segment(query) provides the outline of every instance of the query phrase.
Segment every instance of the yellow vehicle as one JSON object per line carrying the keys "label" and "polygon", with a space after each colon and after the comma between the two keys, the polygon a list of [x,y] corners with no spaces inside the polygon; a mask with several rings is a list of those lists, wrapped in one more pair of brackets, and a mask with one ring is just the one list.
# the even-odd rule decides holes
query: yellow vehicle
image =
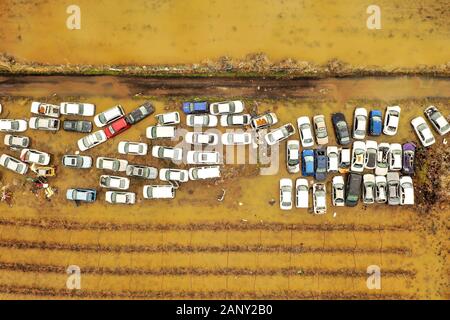
{"label": "yellow vehicle", "polygon": [[48,167],[39,167],[35,165],[37,164],[33,164],[31,167],[31,170],[37,174],[38,176],[47,177],[52,177],[56,175],[56,171],[54,167],[46,166]]}

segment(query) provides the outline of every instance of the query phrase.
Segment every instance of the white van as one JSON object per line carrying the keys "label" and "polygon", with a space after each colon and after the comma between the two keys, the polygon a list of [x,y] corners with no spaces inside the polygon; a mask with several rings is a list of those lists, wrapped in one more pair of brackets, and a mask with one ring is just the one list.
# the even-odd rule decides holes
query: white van
{"label": "white van", "polygon": [[143,188],[143,195],[144,199],[171,199],[175,197],[175,190],[173,186],[171,185],[145,185]]}
{"label": "white van", "polygon": [[174,138],[175,136],[175,127],[173,126],[151,126],[146,128],[146,137],[150,139],[169,138]]}
{"label": "white van", "polygon": [[191,180],[209,179],[220,178],[220,167],[218,166],[206,166],[204,167],[200,167],[190,168],[188,173]]}

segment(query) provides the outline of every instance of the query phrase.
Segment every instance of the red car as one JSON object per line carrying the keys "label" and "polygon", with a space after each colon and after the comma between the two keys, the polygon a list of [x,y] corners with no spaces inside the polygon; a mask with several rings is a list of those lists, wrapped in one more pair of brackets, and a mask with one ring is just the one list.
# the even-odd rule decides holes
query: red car
{"label": "red car", "polygon": [[128,124],[124,117],[122,117],[111,124],[104,129],[104,132],[107,138],[108,139],[112,138],[130,128],[131,126],[132,125]]}

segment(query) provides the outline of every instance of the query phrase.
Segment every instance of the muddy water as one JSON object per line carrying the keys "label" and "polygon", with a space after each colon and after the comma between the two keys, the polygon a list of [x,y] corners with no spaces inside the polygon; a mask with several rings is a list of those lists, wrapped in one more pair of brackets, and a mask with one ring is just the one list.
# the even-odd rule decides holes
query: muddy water
{"label": "muddy water", "polygon": [[0,31],[0,52],[9,53],[22,60],[54,64],[165,64],[196,63],[226,55],[236,58],[242,58],[249,53],[264,52],[273,60],[293,58],[321,64],[335,58],[359,66],[369,66],[376,65],[391,68],[442,64],[448,62],[448,34],[449,27],[447,2],[431,0],[414,2],[401,0],[381,0],[376,3],[381,8],[382,30],[368,30],[366,26],[368,2],[356,0],[332,2],[323,0],[317,1],[307,0],[303,1],[291,0],[280,2],[270,0],[254,1],[227,0],[209,1],[140,0],[126,3],[120,0],[98,1],[79,0],[75,2],[81,9],[81,30],[70,30],[66,29],[66,3],[58,1],[29,1],[7,0],[0,3],[0,17],[2,24]]}

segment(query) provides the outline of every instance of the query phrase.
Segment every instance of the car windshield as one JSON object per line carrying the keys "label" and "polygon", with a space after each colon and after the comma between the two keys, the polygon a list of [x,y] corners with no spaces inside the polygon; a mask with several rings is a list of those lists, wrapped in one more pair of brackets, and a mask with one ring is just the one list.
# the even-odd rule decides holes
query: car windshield
{"label": "car windshield", "polygon": [[19,128],[19,122],[17,121],[12,121],[11,124],[11,129],[16,130],[20,129]]}
{"label": "car windshield", "polygon": [[99,115],[99,119],[101,123],[106,123],[107,121],[105,116],[103,113]]}

